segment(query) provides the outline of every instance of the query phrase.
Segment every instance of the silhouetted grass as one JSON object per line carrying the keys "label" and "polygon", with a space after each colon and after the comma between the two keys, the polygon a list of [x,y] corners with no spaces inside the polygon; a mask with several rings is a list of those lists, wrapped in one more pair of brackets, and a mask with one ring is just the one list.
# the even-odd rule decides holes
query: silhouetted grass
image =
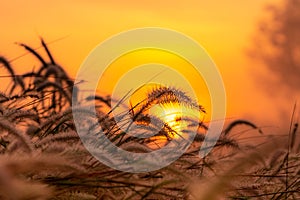
{"label": "silhouetted grass", "polygon": [[[75,95],[76,107],[71,110],[72,91],[75,86],[73,81],[62,67],[57,64],[43,39],[41,39],[41,44],[47,55],[49,63],[37,51],[25,44],[19,44],[40,62],[41,66],[35,70],[24,74],[16,74],[11,63],[7,61],[4,57],[0,57],[0,70],[8,72],[12,82],[0,95],[0,199],[206,199],[219,199],[223,197],[229,199],[299,199],[300,175],[298,124],[292,120],[291,129],[287,137],[280,140],[264,134],[260,128],[246,120],[235,120],[225,128],[212,151],[203,160],[198,158],[199,149],[204,139],[209,124],[191,117],[184,117],[180,119],[188,124],[181,133],[188,134],[196,127],[197,131],[194,141],[187,151],[175,162],[169,166],[153,172],[133,174],[119,171],[110,168],[97,161],[84,147],[76,132],[72,116],[77,113],[85,117],[81,124],[89,130],[96,132],[99,122],[103,130],[99,133],[108,138],[116,145],[128,151],[143,153],[152,152],[152,146],[157,144],[157,148],[162,147],[158,140],[171,141],[178,133],[159,117],[150,115],[147,111],[155,104],[177,103],[205,114],[204,108],[191,100],[184,92],[175,88],[161,87],[155,88],[147,94],[147,98],[135,107],[128,107],[126,113],[120,113],[117,117],[121,124],[117,123],[112,115],[111,98],[98,95],[82,99]],[[237,138],[242,132],[236,131],[238,126],[249,127],[259,134],[248,138],[262,137],[266,138],[250,144],[249,139]],[[88,110],[80,105],[95,100],[97,112],[96,117]],[[138,138],[125,133],[123,129],[133,131],[137,134],[144,135],[157,133],[149,138]],[[125,106],[122,100],[115,100],[118,106]],[[138,128],[131,130],[133,123],[140,124]],[[86,122],[94,122],[91,126]]]}

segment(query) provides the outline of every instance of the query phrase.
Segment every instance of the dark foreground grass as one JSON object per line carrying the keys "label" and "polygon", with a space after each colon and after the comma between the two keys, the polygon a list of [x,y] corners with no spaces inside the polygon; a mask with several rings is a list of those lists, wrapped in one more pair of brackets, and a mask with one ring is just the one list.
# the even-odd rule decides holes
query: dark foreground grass
{"label": "dark foreground grass", "polygon": [[[168,142],[173,139],[177,132],[160,118],[147,114],[147,110],[154,104],[175,103],[183,105],[202,113],[206,112],[203,108],[189,99],[185,93],[177,89],[165,87],[155,88],[148,93],[148,98],[135,107],[128,108],[128,113],[134,123],[138,123],[140,128],[134,131],[139,134],[158,133],[146,139],[136,138],[123,132],[124,127],[119,127],[111,114],[108,110],[112,110],[110,97],[92,96],[85,99],[79,99],[80,90],[76,90],[76,85],[63,68],[56,63],[45,42],[41,39],[41,44],[46,53],[48,61],[29,45],[19,44],[35,57],[41,64],[39,68],[24,74],[16,74],[13,67],[4,57],[0,57],[1,76],[9,76],[11,80],[7,88],[1,88],[0,99],[0,199],[206,199],[299,199],[300,181],[300,155],[298,123],[292,119],[290,131],[284,136],[278,137],[264,134],[260,129],[250,122],[243,120],[236,120],[225,128],[211,153],[201,160],[198,156],[200,146],[204,139],[208,124],[193,118],[182,118],[188,125],[183,132],[187,134],[196,127],[198,132],[191,146],[178,160],[169,166],[157,171],[144,173],[126,173],[109,168],[98,161],[86,150],[76,132],[72,116],[77,113],[84,117],[86,121],[82,121],[82,126],[88,125],[91,120],[100,123],[103,130],[102,134],[118,146],[128,151],[143,153],[151,152],[154,146],[158,148],[161,140]],[[95,100],[97,111],[97,118],[86,109],[82,105]],[[75,109],[71,109],[72,94],[76,104]],[[130,127],[128,120],[124,117],[123,126]],[[89,130],[96,130],[97,124],[87,126]],[[249,127],[245,134],[237,127]],[[119,106],[124,106],[121,100],[112,100],[119,102]],[[156,122],[155,124],[149,123],[150,118]],[[105,157],[109,159],[109,151]]]}

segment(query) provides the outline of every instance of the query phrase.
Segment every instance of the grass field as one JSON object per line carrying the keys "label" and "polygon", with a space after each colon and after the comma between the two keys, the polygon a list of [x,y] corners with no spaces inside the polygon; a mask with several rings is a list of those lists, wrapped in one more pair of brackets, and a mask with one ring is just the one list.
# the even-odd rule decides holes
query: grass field
{"label": "grass field", "polygon": [[[76,90],[76,85],[63,68],[57,64],[44,41],[40,40],[47,57],[43,58],[37,51],[25,44],[18,44],[40,62],[40,66],[23,74],[16,74],[13,65],[5,58],[0,56],[0,62],[1,84],[0,103],[0,199],[103,199],[202,199],[206,200],[215,199],[300,199],[300,152],[298,123],[293,116],[285,123],[290,123],[290,130],[280,137],[275,133],[268,133],[250,122],[242,119],[230,122],[224,129],[213,150],[203,160],[198,157],[199,150],[205,136],[209,123],[189,117],[179,119],[186,124],[181,133],[188,134],[191,129],[196,127],[197,133],[192,144],[180,158],[169,166],[153,172],[135,173],[129,173],[115,170],[106,166],[94,158],[84,147],[76,131],[72,115],[77,113],[84,117],[81,126],[85,126],[89,121],[95,121],[100,124],[103,130],[101,133],[119,147],[132,152],[147,153],[168,144],[179,134],[174,125],[170,122],[155,116],[149,116],[148,111],[153,104],[179,104],[204,114],[206,110],[189,99],[184,92],[177,90],[176,95],[167,87],[158,87],[148,92],[148,98],[138,106],[128,109],[131,119],[140,126],[135,132],[139,134],[148,134],[152,132],[158,132],[153,136],[146,138],[137,138],[127,134],[118,126],[111,113],[106,110],[112,110],[110,96],[93,96],[80,100],[80,91]],[[97,112],[97,117],[91,116],[90,111],[79,106],[95,100]],[[72,110],[72,97],[76,96],[76,106]],[[149,123],[149,117],[157,123],[163,126],[157,126]],[[91,131],[96,127],[86,127]],[[111,158],[108,152],[105,158]],[[131,126],[124,122],[124,126]]]}

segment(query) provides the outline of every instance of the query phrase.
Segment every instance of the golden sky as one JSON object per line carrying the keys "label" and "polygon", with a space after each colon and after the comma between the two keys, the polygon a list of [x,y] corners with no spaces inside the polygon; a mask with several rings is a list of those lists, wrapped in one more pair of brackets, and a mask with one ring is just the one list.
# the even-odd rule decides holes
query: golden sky
{"label": "golden sky", "polygon": [[[85,58],[94,47],[109,37],[120,32],[135,28],[148,27],[161,27],[176,30],[194,39],[205,48],[218,67],[223,77],[227,94],[227,118],[237,118],[254,115],[274,109],[258,90],[249,71],[249,60],[245,54],[245,49],[251,45],[251,36],[255,31],[258,20],[263,16],[265,4],[278,2],[280,0],[250,0],[246,1],[230,0],[199,0],[183,1],[177,0],[153,1],[139,1],[135,0],[129,1],[115,0],[109,1],[87,0],[67,0],[63,1],[55,0],[49,1],[27,0],[1,1],[1,10],[0,15],[1,21],[0,54],[4,56],[10,60],[23,54],[24,50],[13,43],[18,42],[23,42],[33,47],[39,47],[39,36],[43,37],[49,45],[56,60],[70,72],[71,76],[75,77],[77,70]],[[31,55],[27,55],[13,62],[20,72],[33,68]],[[272,113],[274,118],[278,117],[276,113]]]}

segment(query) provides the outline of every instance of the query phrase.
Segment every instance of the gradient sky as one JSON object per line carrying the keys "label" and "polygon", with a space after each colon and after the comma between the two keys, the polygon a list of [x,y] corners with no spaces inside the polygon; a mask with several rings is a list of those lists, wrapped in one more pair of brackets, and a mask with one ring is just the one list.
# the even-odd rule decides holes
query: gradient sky
{"label": "gradient sky", "polygon": [[[200,0],[182,1],[177,0],[153,1],[122,1],[70,0],[60,1],[56,0],[50,1],[27,0],[29,1],[11,0],[1,2],[1,10],[0,15],[1,21],[0,54],[4,56],[10,60],[24,54],[24,50],[13,43],[18,42],[23,42],[33,47],[39,47],[39,36],[43,37],[49,45],[56,60],[70,72],[71,76],[75,77],[77,70],[90,51],[101,42],[114,34],[131,29],[152,26],[172,29],[185,34],[193,38],[205,48],[218,67],[223,77],[227,93],[228,107],[228,118],[245,118],[254,119],[255,122],[261,120],[260,125],[271,125],[272,120],[280,120],[280,113],[276,112],[276,105],[271,103],[269,98],[259,89],[259,85],[255,84],[255,80],[251,71],[253,67],[246,55],[246,48],[251,46],[251,38],[255,32],[257,23],[264,15],[264,6],[270,3],[275,3],[280,0],[255,0],[241,1],[233,0],[215,1]],[[18,67],[18,72],[27,71],[33,67],[32,56],[26,55],[14,61],[13,65]],[[262,116],[263,112],[267,117]]]}

